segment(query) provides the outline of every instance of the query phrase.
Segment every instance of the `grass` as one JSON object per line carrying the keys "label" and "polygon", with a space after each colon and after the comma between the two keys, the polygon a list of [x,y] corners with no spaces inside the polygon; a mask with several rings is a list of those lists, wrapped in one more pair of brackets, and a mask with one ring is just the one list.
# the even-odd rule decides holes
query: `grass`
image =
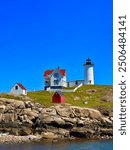
{"label": "grass", "polygon": [[[100,107],[110,109],[108,108],[112,108],[112,92],[113,94],[112,86],[100,85],[84,85],[75,92],[67,93],[63,93],[65,97],[66,103],[68,103],[74,106],[87,107],[92,108],[96,108]],[[50,106],[52,105],[51,98],[53,94],[53,92],[42,91],[38,91],[36,92],[30,92],[29,91],[28,96],[31,97],[34,101],[46,106]],[[84,103],[87,102],[87,104]]]}
{"label": "grass", "polygon": [[52,105],[51,100],[52,94],[53,96],[53,92],[43,91],[37,91],[35,92],[28,92],[28,96],[35,102],[39,103],[45,106],[49,106]]}
{"label": "grass", "polygon": [[[112,111],[113,100],[112,102],[113,92],[112,86],[102,85],[85,85],[81,87],[75,92],[67,93],[62,93],[64,94],[66,103],[68,103],[74,106],[86,107],[93,108],[98,108],[106,110],[111,109]],[[37,91],[35,92],[28,92],[28,97],[24,96],[20,95],[21,96],[15,96],[8,94],[2,93],[4,94],[0,94],[0,98],[4,97],[5,98],[20,100],[23,100],[27,98],[27,97],[33,99],[31,100],[35,102],[36,102],[48,107],[54,104],[51,101],[51,97],[52,99],[53,92],[41,91]],[[88,104],[85,104],[86,103]]]}
{"label": "grass", "polygon": [[5,93],[1,93],[0,96],[0,98],[15,99],[18,100],[22,100],[22,97],[25,97],[21,95],[22,96],[13,95]]}

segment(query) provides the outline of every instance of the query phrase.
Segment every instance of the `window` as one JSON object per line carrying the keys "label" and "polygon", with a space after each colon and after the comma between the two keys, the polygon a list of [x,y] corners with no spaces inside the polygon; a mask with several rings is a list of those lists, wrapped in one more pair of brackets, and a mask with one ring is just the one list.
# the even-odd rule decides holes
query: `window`
{"label": "window", "polygon": [[50,85],[50,81],[45,81],[46,86],[49,86]]}
{"label": "window", "polygon": [[15,89],[16,90],[18,90],[18,86],[16,84]]}
{"label": "window", "polygon": [[54,80],[54,85],[58,85],[59,84],[59,80]]}
{"label": "window", "polygon": [[56,72],[54,75],[55,78],[58,78],[59,76],[58,72],[57,74]]}

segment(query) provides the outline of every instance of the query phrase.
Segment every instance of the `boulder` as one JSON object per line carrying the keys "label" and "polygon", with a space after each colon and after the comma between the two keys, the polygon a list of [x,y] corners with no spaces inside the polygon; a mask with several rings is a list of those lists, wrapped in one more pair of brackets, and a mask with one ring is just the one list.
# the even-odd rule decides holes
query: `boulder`
{"label": "boulder", "polygon": [[12,123],[14,120],[14,113],[4,113],[6,114],[2,114],[2,121],[7,123],[11,121]]}
{"label": "boulder", "polygon": [[25,101],[25,107],[28,108],[33,108],[34,106],[34,104],[30,101]]}
{"label": "boulder", "polygon": [[0,113],[4,113],[4,112],[6,108],[6,106],[4,105],[0,105]]}
{"label": "boulder", "polygon": [[82,117],[86,118],[90,115],[89,114],[90,109],[88,108],[84,108],[73,106],[71,106],[72,109],[75,116],[78,117]]}
{"label": "boulder", "polygon": [[112,119],[111,121],[110,119],[106,117],[102,117],[102,124],[108,127],[112,127],[113,125]]}
{"label": "boulder", "polygon": [[60,105],[56,105],[55,107],[57,114],[63,117],[70,117],[71,113],[72,115],[72,110],[69,108],[71,107],[65,106],[64,107]]}
{"label": "boulder", "polygon": [[69,137],[69,130],[63,129],[64,128],[59,128],[58,133],[59,134],[65,137]]}
{"label": "boulder", "polygon": [[53,117],[54,121],[53,120],[53,124],[57,126],[61,126],[65,125],[65,121],[59,117]]}
{"label": "boulder", "polygon": [[32,134],[32,132],[31,128],[29,128],[23,127],[19,129],[18,134],[18,135],[25,136]]}
{"label": "boulder", "polygon": [[48,115],[53,116],[57,115],[56,110],[53,108],[45,108],[41,110],[41,114],[46,115],[44,114]]}
{"label": "boulder", "polygon": [[80,138],[86,138],[87,136],[87,135],[84,130],[85,129],[73,128],[74,129],[70,130],[70,136]]}
{"label": "boulder", "polygon": [[76,124],[77,120],[76,118],[72,118],[62,117],[62,118],[65,122],[69,122],[73,124]]}
{"label": "boulder", "polygon": [[101,120],[102,116],[100,112],[98,110],[90,109],[89,110],[89,116],[92,120],[93,119]]}
{"label": "boulder", "polygon": [[102,128],[100,129],[101,135],[105,135],[112,136],[113,135],[113,131],[112,128]]}
{"label": "boulder", "polygon": [[96,132],[94,130],[88,129],[83,127],[81,128],[74,128],[70,130],[70,135],[75,137],[86,138],[90,138],[90,136],[91,136]]}
{"label": "boulder", "polygon": [[[10,104],[16,108],[19,108],[24,109],[25,107],[25,105],[23,101],[16,100],[12,100],[12,103],[10,99]],[[9,101],[8,102],[9,104]]]}
{"label": "boulder", "polygon": [[79,119],[77,121],[77,126],[81,126],[80,127],[84,126],[84,121]]}
{"label": "boulder", "polygon": [[58,138],[58,135],[55,134],[51,132],[42,132],[41,134],[42,138],[49,139],[53,139]]}
{"label": "boulder", "polygon": [[45,124],[50,124],[54,121],[53,117],[45,116],[47,117],[40,115],[37,119],[35,123],[37,126],[41,126]]}

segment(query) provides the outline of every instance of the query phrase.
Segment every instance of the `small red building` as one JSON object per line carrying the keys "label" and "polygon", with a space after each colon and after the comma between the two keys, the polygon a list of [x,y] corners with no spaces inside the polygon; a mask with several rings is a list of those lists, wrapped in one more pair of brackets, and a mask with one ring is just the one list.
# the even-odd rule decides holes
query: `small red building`
{"label": "small red building", "polygon": [[65,98],[61,91],[57,91],[53,94],[52,99],[52,103],[65,103]]}

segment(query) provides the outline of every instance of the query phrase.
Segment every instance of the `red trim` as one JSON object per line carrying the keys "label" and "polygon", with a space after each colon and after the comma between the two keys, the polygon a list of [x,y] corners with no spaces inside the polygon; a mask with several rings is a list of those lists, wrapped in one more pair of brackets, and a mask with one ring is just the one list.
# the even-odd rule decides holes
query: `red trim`
{"label": "red trim", "polygon": [[[44,77],[45,77],[53,73],[54,70],[46,70],[44,73]],[[59,73],[63,76],[65,76],[66,72],[66,70],[64,69],[58,69]]]}
{"label": "red trim", "polygon": [[58,71],[59,71],[61,75],[65,76],[65,72],[67,72],[63,69],[60,70],[59,68]]}
{"label": "red trim", "polygon": [[46,70],[44,73],[44,77],[49,76],[47,75],[53,74],[51,73],[55,70]]}
{"label": "red trim", "polygon": [[21,83],[17,83],[17,84],[21,89],[26,90],[26,89]]}

